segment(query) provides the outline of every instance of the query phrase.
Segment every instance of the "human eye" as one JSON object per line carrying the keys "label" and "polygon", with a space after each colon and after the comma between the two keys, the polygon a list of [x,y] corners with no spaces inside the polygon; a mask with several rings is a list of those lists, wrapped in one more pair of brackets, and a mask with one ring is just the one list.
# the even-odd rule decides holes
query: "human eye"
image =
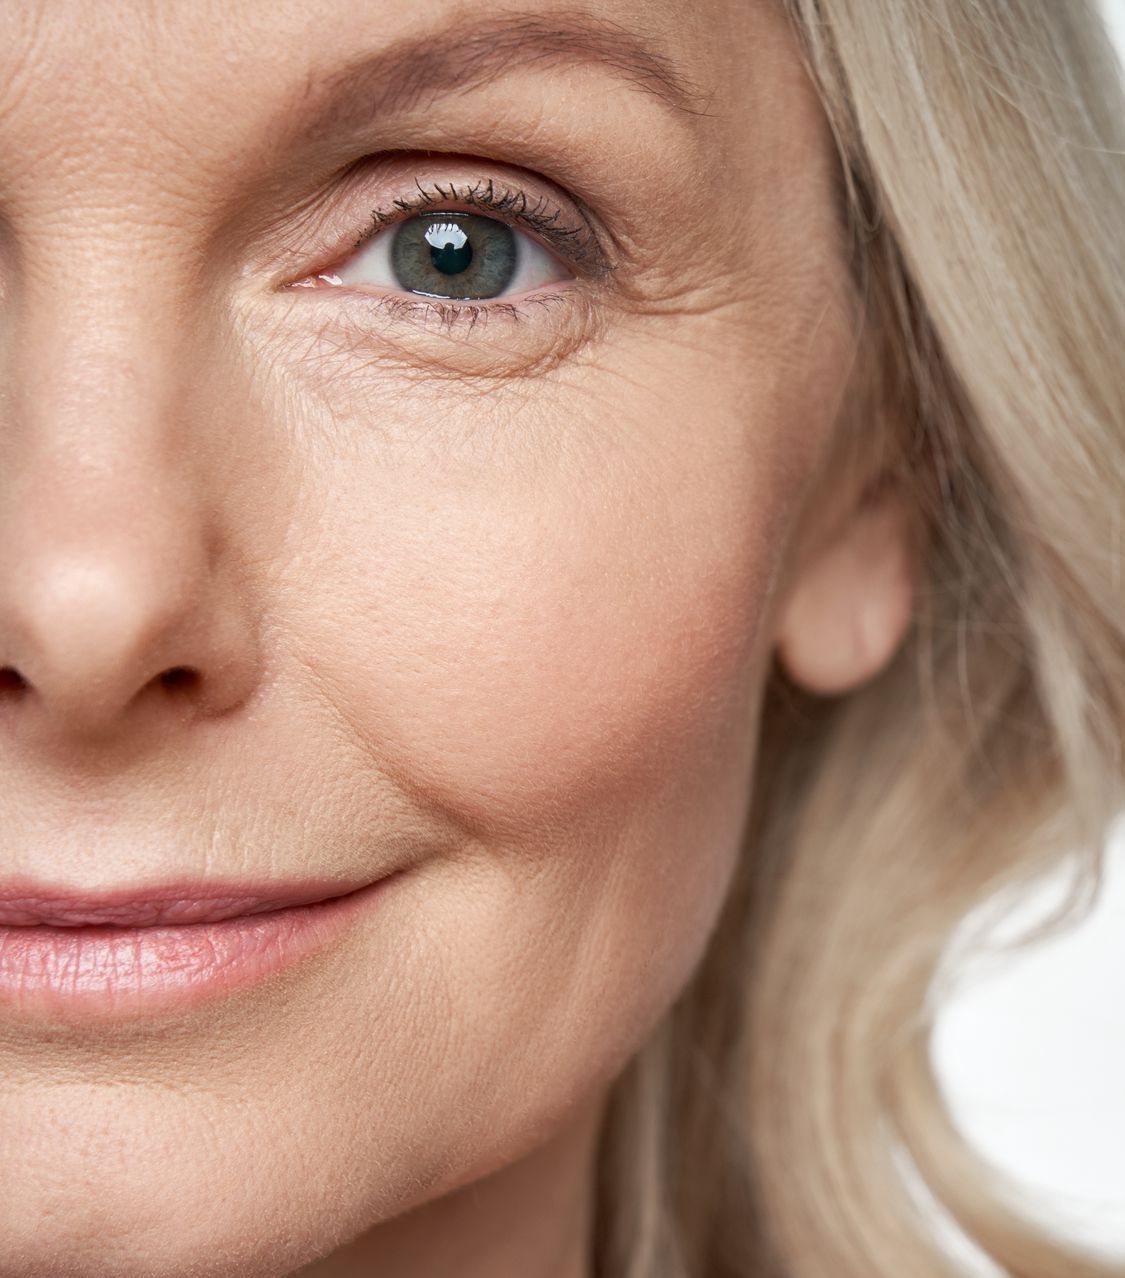
{"label": "human eye", "polygon": [[575,277],[566,266],[527,234],[492,216],[440,209],[430,214],[411,216],[391,227],[374,233],[351,259],[326,278],[329,283],[341,285],[376,285],[431,299],[480,301],[516,295]]}
{"label": "human eye", "polygon": [[541,300],[605,268],[596,235],[577,210],[569,211],[546,196],[484,180],[466,184],[416,183],[412,192],[373,212],[370,226],[343,260],[294,283],[304,288],[342,288],[380,294],[393,305],[438,308],[446,319],[462,305],[476,318],[493,303],[504,303],[503,311],[517,314],[520,301]]}

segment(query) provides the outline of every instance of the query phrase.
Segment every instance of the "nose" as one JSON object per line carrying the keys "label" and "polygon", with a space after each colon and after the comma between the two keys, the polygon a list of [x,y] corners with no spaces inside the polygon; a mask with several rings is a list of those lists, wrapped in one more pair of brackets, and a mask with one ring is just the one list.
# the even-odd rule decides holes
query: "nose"
{"label": "nose", "polygon": [[[0,706],[0,725],[16,723],[64,739],[133,735],[156,724],[164,730],[227,712],[247,699],[257,680],[256,634],[251,607],[231,551],[221,507],[207,481],[206,449],[169,371],[153,359],[141,374],[137,362],[119,353],[54,362],[53,377],[36,377],[34,354],[6,377],[8,410],[0,420]],[[48,343],[57,358],[60,342]]]}

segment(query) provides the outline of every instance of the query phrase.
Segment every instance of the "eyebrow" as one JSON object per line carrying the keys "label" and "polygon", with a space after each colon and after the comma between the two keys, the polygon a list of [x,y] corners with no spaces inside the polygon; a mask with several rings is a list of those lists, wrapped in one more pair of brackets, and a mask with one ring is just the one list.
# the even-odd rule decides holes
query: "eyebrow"
{"label": "eyebrow", "polygon": [[602,67],[630,86],[677,112],[705,114],[702,94],[663,51],[627,28],[581,11],[542,14],[520,13],[481,19],[460,18],[436,32],[404,38],[319,81],[311,75],[296,109],[304,118],[302,130],[313,142],[369,123],[380,116],[404,112],[446,96],[477,88],[519,68],[591,65]]}

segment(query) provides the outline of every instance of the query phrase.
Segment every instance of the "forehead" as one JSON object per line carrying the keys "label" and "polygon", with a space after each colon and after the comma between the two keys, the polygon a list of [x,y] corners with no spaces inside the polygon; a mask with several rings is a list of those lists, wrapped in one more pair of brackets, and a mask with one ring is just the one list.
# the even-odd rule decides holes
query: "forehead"
{"label": "forehead", "polygon": [[[281,57],[279,72],[325,53],[335,58],[356,51],[353,40],[372,47],[408,33],[435,32],[445,27],[531,16],[561,24],[589,18],[687,49],[706,45],[708,32],[730,21],[734,8],[746,10],[737,0],[701,0],[688,15],[671,0],[592,0],[578,5],[561,0],[524,0],[524,4],[490,0],[309,0],[107,0],[5,0],[0,16],[9,73],[27,64],[27,55],[76,57],[89,67],[91,49],[137,68],[139,85],[145,66],[162,60],[173,66],[189,50],[233,68],[262,64],[269,58]],[[750,0],[754,8],[772,7],[769,0]]]}
{"label": "forehead", "polygon": [[[281,110],[318,112],[329,94],[360,96],[372,107],[419,106],[439,78],[459,77],[464,92],[532,71],[544,77],[564,74],[570,95],[589,90],[602,104],[621,87],[647,92],[686,112],[719,116],[744,104],[754,85],[754,71],[782,52],[789,35],[773,0],[699,0],[689,6],[667,0],[596,0],[579,7],[556,0],[524,0],[523,5],[484,0],[174,0],[7,0],[0,15],[0,129],[63,129],[79,123],[85,136],[129,134],[144,124],[168,141],[206,148],[248,133]],[[413,104],[399,101],[403,88],[413,92]]]}

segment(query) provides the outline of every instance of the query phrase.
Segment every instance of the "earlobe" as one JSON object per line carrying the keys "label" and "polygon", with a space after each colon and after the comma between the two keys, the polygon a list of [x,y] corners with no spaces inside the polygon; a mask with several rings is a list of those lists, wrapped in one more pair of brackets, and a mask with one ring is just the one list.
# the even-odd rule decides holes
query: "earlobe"
{"label": "earlobe", "polygon": [[858,507],[836,537],[827,542],[810,562],[800,567],[781,608],[776,641],[777,659],[792,680],[814,694],[835,695],[854,689],[885,669],[898,650],[910,625],[914,602],[915,540],[903,498],[898,491],[887,490]]}

